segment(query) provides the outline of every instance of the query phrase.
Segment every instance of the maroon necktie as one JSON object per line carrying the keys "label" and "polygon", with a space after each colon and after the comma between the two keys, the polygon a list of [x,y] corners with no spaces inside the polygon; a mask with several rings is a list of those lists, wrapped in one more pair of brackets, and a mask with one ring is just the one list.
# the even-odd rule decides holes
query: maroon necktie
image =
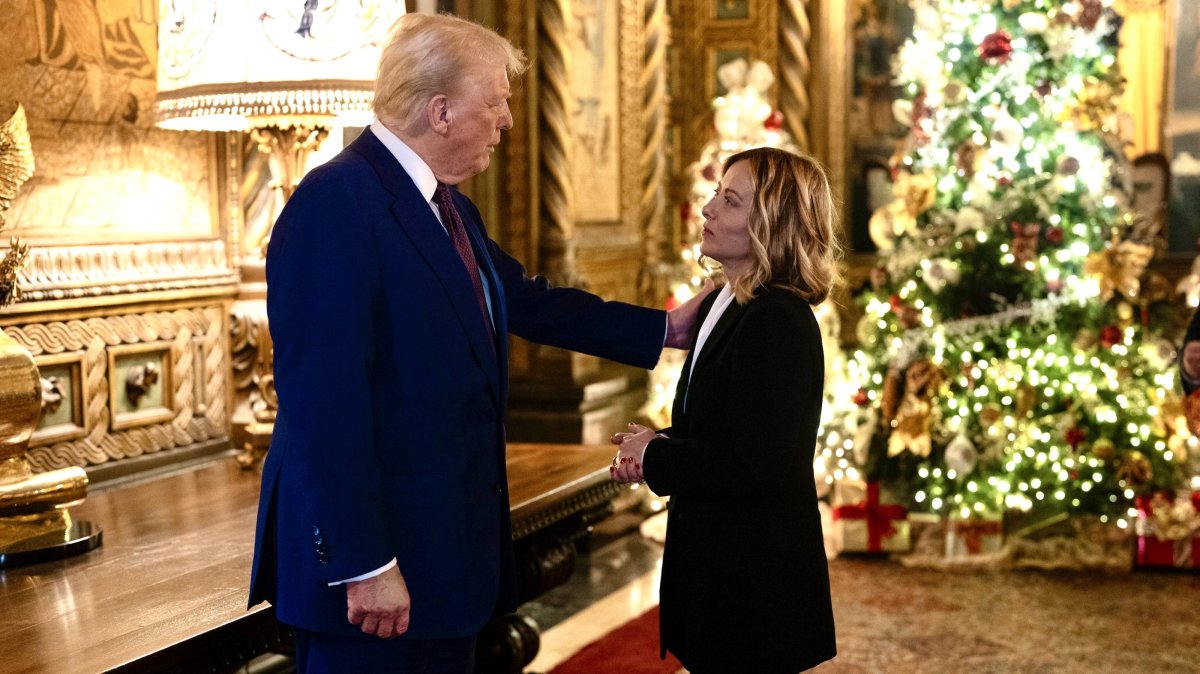
{"label": "maroon necktie", "polygon": [[461,259],[471,280],[484,323],[494,344],[494,330],[488,310],[478,266],[460,215],[453,204],[451,192],[447,185],[439,182],[435,191],[434,198],[442,217],[443,222],[449,233],[456,251]]}

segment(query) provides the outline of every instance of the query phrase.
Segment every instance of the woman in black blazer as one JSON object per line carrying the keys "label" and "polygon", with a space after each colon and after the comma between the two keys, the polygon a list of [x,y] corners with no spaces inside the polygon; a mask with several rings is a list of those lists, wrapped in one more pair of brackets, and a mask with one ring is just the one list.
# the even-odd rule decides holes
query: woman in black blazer
{"label": "woman in black blazer", "polygon": [[729,157],[717,192],[706,207],[702,254],[720,263],[727,282],[720,292],[710,294],[701,307],[693,348],[684,366],[673,403],[673,426],[658,433],[636,426],[612,439],[621,446],[611,472],[621,482],[645,481],[656,494],[671,496],[660,593],[662,650],[672,652],[694,674],[792,674],[834,657],[836,651],[828,575],[813,472],[813,458],[822,404],[824,362],[820,331],[811,307],[825,300],[837,276],[838,249],[831,192],[824,171],[814,160],[771,148],[756,148]]}

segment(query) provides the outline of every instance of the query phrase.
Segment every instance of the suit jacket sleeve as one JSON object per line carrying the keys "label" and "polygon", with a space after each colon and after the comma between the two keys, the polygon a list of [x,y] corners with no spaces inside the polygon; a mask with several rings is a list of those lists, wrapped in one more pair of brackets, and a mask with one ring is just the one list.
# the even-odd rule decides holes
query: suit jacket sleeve
{"label": "suit jacket sleeve", "polygon": [[[1189,395],[1198,388],[1200,388],[1200,381],[1189,380],[1183,369],[1183,358],[1184,348],[1180,348],[1179,352],[1178,361],[1181,382],[1185,395]],[[1200,340],[1200,308],[1194,314],[1187,331],[1184,342],[1184,347],[1190,342]]]}
{"label": "suit jacket sleeve", "polygon": [[270,451],[285,453],[282,471],[292,473],[292,482],[298,483],[304,502],[287,506],[301,508],[308,530],[301,534],[321,541],[328,553],[319,568],[325,582],[339,581],[379,568],[394,557],[376,462],[369,377],[375,347],[375,307],[382,290],[370,225],[354,205],[354,187],[343,173],[316,169],[287,204],[274,229],[267,256],[269,326],[274,340],[275,384],[281,402],[288,407],[286,445]]}
{"label": "suit jacket sleeve", "polygon": [[[510,332],[529,341],[605,358],[633,366],[649,369],[655,366],[663,348],[666,335],[666,312],[615,301],[606,301],[595,295],[575,288],[553,287],[545,277],[529,277],[521,263],[505,252],[492,239],[487,239],[489,251],[501,283],[508,313]],[[480,222],[478,211],[473,212],[476,221]]]}
{"label": "suit jacket sleeve", "polygon": [[659,495],[693,494],[700,496],[748,496],[787,488],[793,481],[804,453],[800,444],[807,415],[802,412],[805,405],[820,404],[820,392],[812,390],[823,382],[823,372],[815,371],[812,340],[820,340],[799,316],[764,297],[753,300],[747,308],[728,357],[732,358],[732,384],[726,398],[728,403],[725,421],[733,430],[734,444],[719,446],[706,437],[652,439],[643,458],[643,472],[649,487]]}

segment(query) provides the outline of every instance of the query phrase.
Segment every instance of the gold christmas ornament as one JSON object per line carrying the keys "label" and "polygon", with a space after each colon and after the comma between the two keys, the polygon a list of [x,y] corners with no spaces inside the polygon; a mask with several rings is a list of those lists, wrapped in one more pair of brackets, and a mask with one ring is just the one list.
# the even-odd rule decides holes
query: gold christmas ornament
{"label": "gold christmas ornament", "polygon": [[1080,329],[1072,343],[1074,349],[1079,352],[1085,353],[1089,353],[1095,349],[1098,341],[1098,337],[1095,331],[1087,328]]}
{"label": "gold christmas ornament", "polygon": [[886,376],[881,397],[881,413],[884,424],[890,426],[895,418],[899,402],[900,374],[898,368],[892,366],[889,370]]}
{"label": "gold christmas ornament", "polygon": [[1092,455],[1101,460],[1106,461],[1112,458],[1115,453],[1115,447],[1112,441],[1107,438],[1101,438],[1092,443],[1091,450]]}
{"label": "gold christmas ornament", "polygon": [[896,199],[887,205],[877,209],[870,219],[869,228],[871,239],[882,252],[894,249],[894,240],[905,234],[914,235],[918,233],[916,218],[934,205],[936,198],[936,179],[932,172],[913,174],[901,171],[893,186],[893,193]]}
{"label": "gold christmas ornament", "polygon": [[989,431],[1002,417],[1002,411],[1000,407],[993,403],[989,403],[982,408],[978,415],[979,422],[982,428]]}
{"label": "gold christmas ornament", "polygon": [[1118,479],[1125,482],[1127,486],[1137,489],[1148,484],[1153,475],[1152,467],[1148,458],[1138,450],[1129,450],[1120,456],[1115,473]]}
{"label": "gold christmas ornament", "polygon": [[1017,388],[1015,399],[1016,403],[1016,414],[1019,419],[1024,418],[1033,410],[1037,403],[1039,396],[1039,389],[1030,385],[1023,385]]}
{"label": "gold christmas ornament", "polygon": [[1118,109],[1116,105],[1118,93],[1109,83],[1090,76],[1085,80],[1084,85],[1075,98],[1066,105],[1057,119],[1060,122],[1072,124],[1078,131],[1090,131],[1097,130],[1104,133],[1112,133],[1117,131],[1117,120]]}
{"label": "gold christmas ornament", "polygon": [[931,450],[931,439],[930,435],[934,414],[932,401],[943,380],[942,372],[928,360],[920,360],[911,364],[904,373],[905,381],[905,390],[893,423],[893,429],[888,442],[888,457],[896,456],[906,451],[918,456],[925,457],[929,455]]}
{"label": "gold christmas ornament", "polygon": [[1140,279],[1154,253],[1153,246],[1129,241],[1119,241],[1114,235],[1114,240],[1103,250],[1092,253],[1086,258],[1083,268],[1083,274],[1099,279],[1100,297],[1105,302],[1110,300],[1116,292],[1128,299],[1137,299],[1140,286]]}

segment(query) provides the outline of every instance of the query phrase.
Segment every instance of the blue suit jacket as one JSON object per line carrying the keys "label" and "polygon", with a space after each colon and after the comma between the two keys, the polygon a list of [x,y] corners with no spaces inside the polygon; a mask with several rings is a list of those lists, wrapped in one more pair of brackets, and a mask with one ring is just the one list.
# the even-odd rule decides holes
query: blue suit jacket
{"label": "blue suit jacket", "polygon": [[508,335],[652,368],[663,345],[664,312],[599,299],[580,290],[551,287],[543,278],[528,279],[522,266],[488,238],[476,207],[459,193],[453,194],[489,286],[497,337],[492,344],[467,274],[449,238],[411,179],[369,129],[333,160],[309,173],[290,199],[275,226],[267,254],[268,307],[279,408],[271,449],[264,464],[249,603],[272,602],[282,622],[314,631],[350,634],[360,630],[347,622],[345,587],[326,584],[369,572],[396,558],[413,600],[408,638],[442,638],[476,634],[496,609],[514,609],[516,592],[504,455]]}

